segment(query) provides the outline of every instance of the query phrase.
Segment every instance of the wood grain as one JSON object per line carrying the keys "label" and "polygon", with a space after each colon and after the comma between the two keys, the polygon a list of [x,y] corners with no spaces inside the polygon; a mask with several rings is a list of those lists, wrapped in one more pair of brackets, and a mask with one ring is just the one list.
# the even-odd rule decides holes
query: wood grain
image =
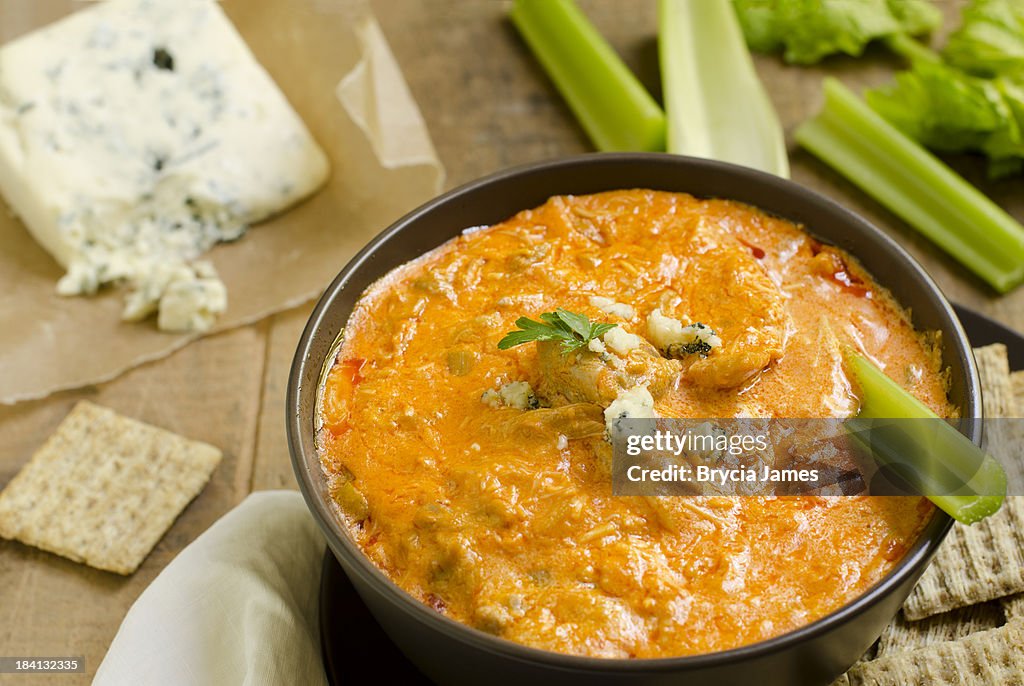
{"label": "wood grain", "polygon": [[[0,409],[0,486],[10,479],[78,398],[89,398],[124,413],[213,444],[225,450],[225,460],[204,492],[192,503],[135,576],[123,580],[14,543],[0,542],[0,654],[85,655],[86,676],[35,677],[32,683],[88,683],[127,609],[145,586],[173,556],[252,489],[295,487],[284,437],[284,392],[294,347],[312,305],[304,305],[252,326],[196,342],[171,357],[135,370],[104,386],[63,393],[45,400]],[[589,151],[589,143],[554,89],[505,18],[509,2],[493,0],[374,0],[373,6],[426,119],[452,186],[511,165]],[[809,155],[791,146],[793,178],[869,218],[920,260],[952,299],[974,307],[1017,329],[1024,329],[1024,289],[1000,298],[880,206]],[[861,60],[834,58],[815,68],[788,67],[775,57],[756,57],[756,65],[788,132],[819,108],[821,77],[832,73],[857,89],[886,81],[899,63],[880,49],[870,48]],[[651,0],[580,0],[580,4],[641,80],[657,95],[655,3]],[[1019,218],[1024,218],[1024,179],[988,183],[981,160],[964,157],[952,159],[954,166]],[[950,24],[957,2],[944,2]]]}
{"label": "wood grain", "polygon": [[270,329],[266,345],[266,355],[259,420],[259,430],[255,446],[254,465],[251,490],[298,488],[293,472],[285,436],[285,396],[290,368],[300,335],[312,310],[311,303],[273,316],[270,321]]}
{"label": "wood grain", "polygon": [[[107,384],[57,394],[44,400],[0,407],[0,484],[6,484],[79,399],[88,399],[122,413],[221,448],[225,457],[204,490],[186,509],[133,576],[127,578],[96,570],[15,542],[0,541],[0,653],[15,656],[85,656],[88,677],[94,673],[130,604],[176,554],[250,491],[268,325],[263,323],[203,339],[167,358],[135,369]],[[80,677],[65,675],[33,675],[33,681],[68,684]]]}

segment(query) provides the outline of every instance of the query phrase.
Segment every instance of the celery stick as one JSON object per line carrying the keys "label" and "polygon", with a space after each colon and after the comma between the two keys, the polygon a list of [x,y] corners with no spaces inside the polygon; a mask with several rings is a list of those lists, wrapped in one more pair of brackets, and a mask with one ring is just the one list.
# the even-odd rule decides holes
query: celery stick
{"label": "celery stick", "polygon": [[659,0],[659,48],[663,95],[668,123],[667,148],[669,152],[726,161],[789,178],[789,167],[783,131],[769,98],[758,78],[731,3],[724,0]]}
{"label": "celery stick", "polygon": [[[998,461],[983,452],[966,437],[936,415],[926,406],[896,383],[864,356],[848,350],[845,358],[861,391],[861,409],[856,419],[848,421],[848,427],[855,431],[863,425],[866,433],[878,438],[893,440],[897,463],[914,467],[922,482],[915,485],[938,507],[960,522],[969,524],[995,513],[1001,506],[1007,486],[1006,475]],[[918,418],[935,420],[926,422],[904,421],[872,429],[871,419],[910,420]],[[952,481],[965,486],[950,493],[947,485]]]}
{"label": "celery stick", "polygon": [[934,242],[1002,294],[1024,281],[1024,228],[987,197],[935,157],[883,119],[835,79],[825,80],[825,104],[821,113],[798,128],[795,137],[800,144],[835,168],[873,197]]}
{"label": "celery stick", "polygon": [[572,0],[515,0],[510,13],[510,18],[557,87],[597,148],[603,151],[663,151],[665,143],[665,116],[659,106]]}

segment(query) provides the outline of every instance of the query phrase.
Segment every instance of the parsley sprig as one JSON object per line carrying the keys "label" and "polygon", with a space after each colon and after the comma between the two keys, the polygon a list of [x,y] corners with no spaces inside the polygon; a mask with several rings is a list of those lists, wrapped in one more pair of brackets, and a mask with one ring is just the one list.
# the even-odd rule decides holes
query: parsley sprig
{"label": "parsley sprig", "polygon": [[547,312],[540,315],[540,322],[521,316],[515,323],[519,330],[510,332],[499,341],[498,348],[503,350],[534,341],[561,341],[562,354],[567,354],[585,346],[592,340],[600,337],[618,325],[613,323],[591,322],[586,315],[571,312],[559,307],[555,312]]}

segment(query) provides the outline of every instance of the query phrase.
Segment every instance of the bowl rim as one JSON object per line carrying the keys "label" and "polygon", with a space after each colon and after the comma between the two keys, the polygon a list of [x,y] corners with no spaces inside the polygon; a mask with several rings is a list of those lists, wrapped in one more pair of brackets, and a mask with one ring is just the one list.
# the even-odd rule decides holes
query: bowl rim
{"label": "bowl rim", "polygon": [[713,160],[661,153],[586,153],[515,166],[470,181],[438,196],[404,215],[378,234],[344,266],[319,299],[301,335],[289,375],[286,400],[286,432],[293,467],[301,492],[329,545],[348,575],[357,574],[361,581],[381,591],[408,616],[459,641],[502,657],[567,671],[636,672],[655,673],[696,670],[772,655],[842,626],[881,602],[891,591],[920,572],[952,526],[953,519],[937,508],[912,547],[892,570],[857,597],[823,617],[772,638],[731,649],[702,654],[652,658],[609,658],[566,654],[534,647],[492,635],[432,610],[397,585],[366,556],[343,527],[335,511],[318,493],[306,466],[304,447],[312,444],[313,427],[305,423],[301,409],[302,380],[306,367],[314,363],[310,350],[318,338],[333,300],[350,276],[371,260],[378,248],[432,212],[490,185],[514,182],[517,178],[542,171],[596,163],[663,163],[670,157],[677,163],[737,175],[737,179],[754,178],[773,185],[803,203],[816,204],[835,215],[863,226],[877,239],[883,249],[890,251],[933,296],[952,331],[943,331],[943,344],[953,346],[967,373],[965,405],[968,437],[979,443],[981,426],[980,380],[967,336],[948,299],[924,268],[889,235],[864,218],[822,194],[790,180],[745,167]]}

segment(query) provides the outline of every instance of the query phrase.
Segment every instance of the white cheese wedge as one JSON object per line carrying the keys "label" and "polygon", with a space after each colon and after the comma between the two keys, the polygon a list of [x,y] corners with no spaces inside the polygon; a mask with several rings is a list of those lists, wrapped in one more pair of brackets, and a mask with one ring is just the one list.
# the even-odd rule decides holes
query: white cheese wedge
{"label": "white cheese wedge", "polygon": [[248,225],[281,211],[315,191],[327,179],[328,161],[286,99],[256,60],[216,2],[209,0],[107,0],[0,47],[0,191],[37,240],[67,269],[57,288],[64,295],[93,293],[104,284],[124,281],[130,290],[123,317],[136,320],[158,312],[161,329],[206,329],[226,306],[226,292],[210,266],[191,263],[216,243],[241,238]]}

